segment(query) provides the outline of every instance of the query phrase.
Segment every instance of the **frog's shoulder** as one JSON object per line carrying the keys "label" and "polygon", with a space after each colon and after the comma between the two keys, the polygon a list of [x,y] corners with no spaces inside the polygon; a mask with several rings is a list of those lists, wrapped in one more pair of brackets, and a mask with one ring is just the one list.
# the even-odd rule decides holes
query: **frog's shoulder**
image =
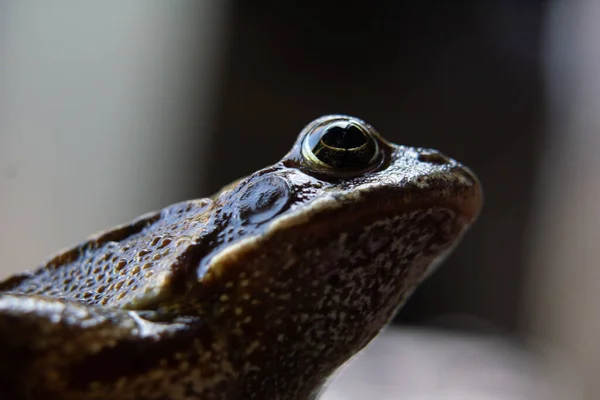
{"label": "frog's shoulder", "polygon": [[176,277],[186,274],[193,248],[207,234],[213,201],[209,199],[197,199],[174,204],[158,212],[146,214],[128,223],[90,237],[84,242],[73,248],[60,252],[36,270],[9,278],[0,284],[0,292],[39,295],[96,305],[104,305],[119,308],[137,309],[149,307],[174,293]]}

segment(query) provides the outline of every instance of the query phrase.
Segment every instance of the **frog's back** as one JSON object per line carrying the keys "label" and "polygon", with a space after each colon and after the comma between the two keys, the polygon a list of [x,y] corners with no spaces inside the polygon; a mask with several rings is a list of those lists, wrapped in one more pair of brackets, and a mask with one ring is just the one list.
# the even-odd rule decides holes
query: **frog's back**
{"label": "frog's back", "polygon": [[133,309],[139,309],[159,301],[170,293],[176,284],[178,274],[184,274],[190,251],[201,238],[206,235],[212,200],[200,199],[175,204],[158,212],[147,214],[129,223],[89,238],[80,245],[57,254],[42,267],[32,272],[19,275],[0,283],[0,291],[19,294],[40,295],[88,304]]}

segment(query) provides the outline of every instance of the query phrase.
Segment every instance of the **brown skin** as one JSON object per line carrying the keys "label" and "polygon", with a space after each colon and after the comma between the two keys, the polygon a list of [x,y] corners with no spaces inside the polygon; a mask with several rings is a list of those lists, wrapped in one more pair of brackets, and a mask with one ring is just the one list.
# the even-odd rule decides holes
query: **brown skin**
{"label": "brown skin", "polygon": [[[326,116],[308,125],[284,160],[226,187],[211,198],[179,203],[92,238],[73,249],[61,253],[35,271],[11,277],[0,284],[0,393],[4,399],[268,399],[305,400],[315,398],[330,375],[377,335],[429,271],[454,246],[479,212],[482,194],[476,178],[465,167],[433,150],[407,148],[385,142],[371,126],[349,116]],[[306,136],[323,140],[305,142]]]}

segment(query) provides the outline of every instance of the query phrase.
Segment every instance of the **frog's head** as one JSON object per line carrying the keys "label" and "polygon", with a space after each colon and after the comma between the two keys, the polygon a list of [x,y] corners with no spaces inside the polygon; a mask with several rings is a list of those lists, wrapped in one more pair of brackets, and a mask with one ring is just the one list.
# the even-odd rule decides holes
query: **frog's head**
{"label": "frog's head", "polygon": [[215,199],[221,216],[227,219],[227,228],[238,233],[225,240],[226,232],[219,236],[227,243],[204,260],[198,271],[203,286],[213,292],[215,318],[232,335],[237,336],[247,355],[245,371],[257,386],[264,379],[270,379],[270,385],[289,384],[292,374],[299,384],[314,377],[327,375],[363,347],[377,334],[423,279],[449,252],[478,214],[482,201],[480,186],[476,178],[466,167],[434,150],[405,147],[386,142],[369,124],[350,116],[333,115],[317,119],[302,131],[292,149],[278,164],[260,171],[228,188]]}

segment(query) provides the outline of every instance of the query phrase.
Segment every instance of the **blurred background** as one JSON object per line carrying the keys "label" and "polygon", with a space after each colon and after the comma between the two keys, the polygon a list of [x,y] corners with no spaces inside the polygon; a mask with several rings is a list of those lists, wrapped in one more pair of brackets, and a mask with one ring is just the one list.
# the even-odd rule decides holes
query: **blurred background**
{"label": "blurred background", "polygon": [[82,2],[75,0],[0,0],[0,277],[36,266],[59,249],[76,243],[89,234],[181,200],[207,196],[225,184],[282,158],[304,125],[322,114],[345,113],[367,120],[393,143],[437,148],[468,165],[480,176],[487,200],[481,218],[449,260],[411,299],[391,328],[341,371],[326,391],[323,399],[598,399],[600,391],[600,312],[600,272],[597,259],[600,233],[600,133],[600,2],[592,0],[386,1],[327,1],[141,0]]}

